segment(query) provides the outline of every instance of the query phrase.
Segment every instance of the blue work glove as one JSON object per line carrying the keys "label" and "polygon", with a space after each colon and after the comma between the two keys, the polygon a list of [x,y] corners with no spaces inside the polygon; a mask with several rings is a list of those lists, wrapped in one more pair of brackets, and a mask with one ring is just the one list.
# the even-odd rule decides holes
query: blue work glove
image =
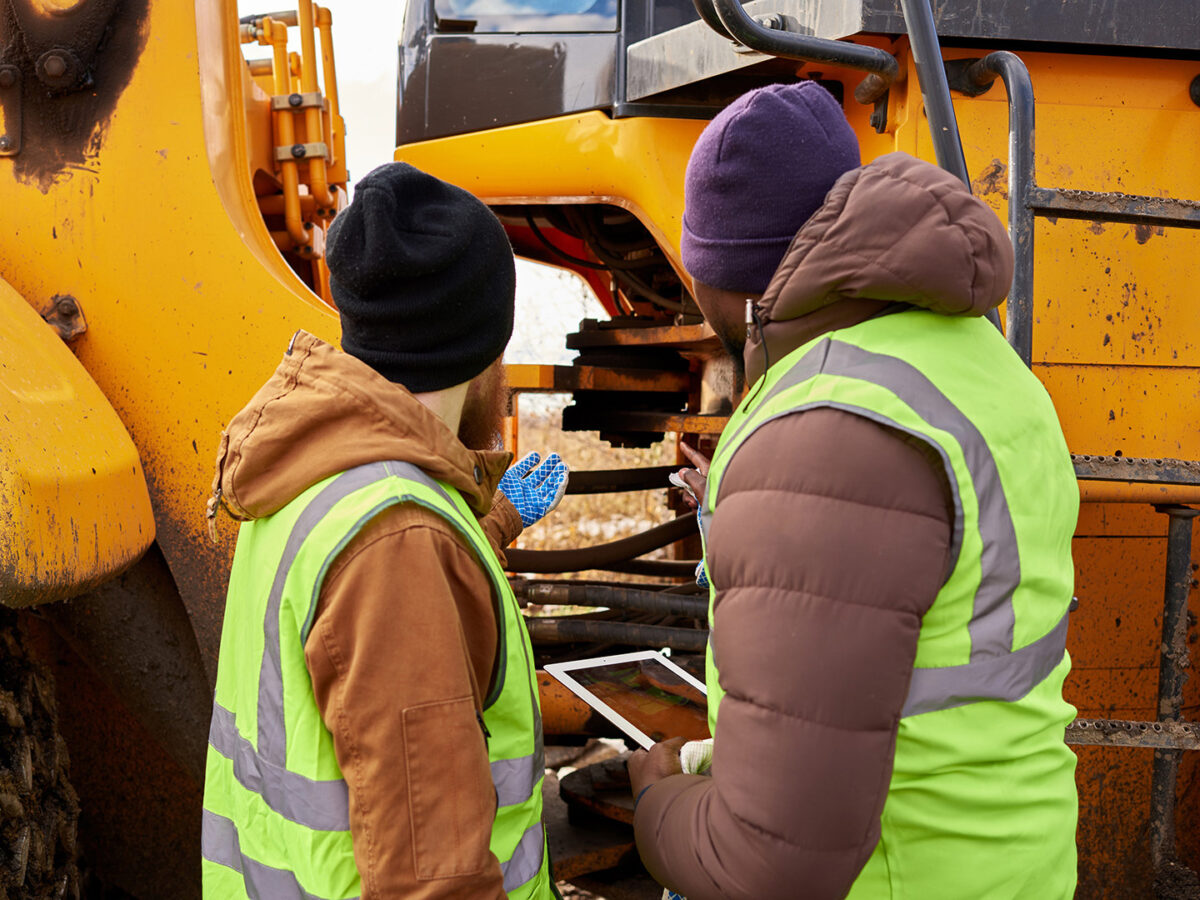
{"label": "blue work glove", "polygon": [[555,508],[564,494],[570,469],[557,453],[551,453],[543,462],[537,451],[528,454],[508,469],[499,481],[498,488],[509,500],[517,510],[525,527],[529,527]]}

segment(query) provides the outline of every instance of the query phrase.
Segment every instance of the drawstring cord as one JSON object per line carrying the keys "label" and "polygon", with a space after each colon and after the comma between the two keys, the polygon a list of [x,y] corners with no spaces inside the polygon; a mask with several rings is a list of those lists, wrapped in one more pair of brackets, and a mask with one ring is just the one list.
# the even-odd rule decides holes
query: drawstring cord
{"label": "drawstring cord", "polygon": [[746,298],[746,324],[748,328],[752,324],[758,331],[759,338],[763,349],[764,361],[763,374],[758,378],[753,393],[742,402],[748,402],[756,396],[766,378],[770,365],[769,351],[763,331],[763,323],[760,317],[760,312],[752,298]]}

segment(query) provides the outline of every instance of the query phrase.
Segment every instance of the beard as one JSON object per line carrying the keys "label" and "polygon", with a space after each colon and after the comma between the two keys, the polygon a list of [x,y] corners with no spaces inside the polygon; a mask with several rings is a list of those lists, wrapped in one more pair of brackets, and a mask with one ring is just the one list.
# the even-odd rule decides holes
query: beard
{"label": "beard", "polygon": [[503,445],[502,430],[503,420],[508,413],[509,395],[506,371],[501,359],[497,359],[494,363],[472,380],[468,387],[458,430],[458,439],[470,450],[500,450]]}
{"label": "beard", "polygon": [[735,396],[740,392],[745,383],[746,373],[744,354],[746,337],[744,330],[736,333],[713,326],[716,334],[724,350],[733,362],[735,377]]}

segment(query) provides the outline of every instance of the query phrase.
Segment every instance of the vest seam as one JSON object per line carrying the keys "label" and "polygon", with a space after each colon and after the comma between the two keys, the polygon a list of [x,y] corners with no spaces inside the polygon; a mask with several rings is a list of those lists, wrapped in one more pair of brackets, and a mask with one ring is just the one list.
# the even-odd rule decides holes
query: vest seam
{"label": "vest seam", "polygon": [[[506,629],[504,625],[502,599],[498,587],[486,561],[474,546],[469,527],[457,521],[456,515],[463,515],[462,511],[454,507],[453,499],[441,484],[431,475],[412,463],[402,463],[416,468],[437,485],[436,489],[423,484],[419,481],[401,473],[392,472],[387,466],[388,461],[381,461],[386,472],[384,476],[358,490],[363,490],[383,484],[392,479],[413,483],[434,491],[444,493],[449,505],[454,509],[454,513],[450,513],[415,495],[409,491],[394,491],[390,503],[382,504],[374,514],[392,506],[410,503],[428,510],[450,526],[451,532],[461,535],[467,550],[487,580],[492,598],[492,605],[497,617],[497,659],[501,661],[495,684],[489,686],[489,692],[482,698],[481,709],[485,712],[499,700],[507,674]],[[315,592],[307,622],[310,626],[316,602],[316,595],[319,591],[319,585]],[[365,525],[365,521],[360,521],[353,532],[358,532]],[[485,534],[482,541],[490,547]],[[359,492],[355,491],[343,500]],[[349,540],[342,544],[342,550]],[[458,490],[451,485],[450,490]],[[463,499],[464,504],[471,508]]]}
{"label": "vest seam", "polygon": [[[353,560],[368,549],[383,541],[401,536],[411,531],[423,529],[437,535],[450,537],[456,550],[468,556],[476,567],[481,568],[476,555],[468,548],[454,539],[458,532],[455,528],[443,530],[428,522],[412,522],[391,529],[374,537],[369,541],[356,548],[353,554],[346,558],[345,562],[334,575],[325,579],[321,587],[331,586]],[[415,501],[401,501],[382,507],[375,517],[408,504],[415,508],[432,512],[428,507]],[[491,578],[483,571],[483,576],[488,582],[490,591],[493,587]],[[308,629],[316,626],[315,615]],[[445,517],[438,516],[438,522],[446,522]]]}
{"label": "vest seam", "polygon": [[[419,529],[429,529],[432,533],[455,535],[458,530],[452,528],[444,531],[438,528],[432,523],[424,521],[414,521],[391,527],[387,531],[375,536],[369,541],[354,549],[354,553],[346,557],[347,564],[362,552],[383,540],[399,536],[409,531]],[[392,509],[409,505],[409,511],[422,510],[432,512],[429,508],[411,501],[402,501],[383,509],[377,514],[377,518]],[[338,571],[327,577],[325,581],[326,586],[330,585],[340,576],[343,567],[339,567]],[[434,514],[438,522],[445,522],[445,518]]]}
{"label": "vest seam", "polygon": [[386,498],[358,519],[338,541],[326,556],[316,576],[308,606],[299,634],[302,648],[306,642],[314,621],[321,591],[324,585],[326,576],[334,561],[372,519],[386,510],[403,502],[397,498]]}

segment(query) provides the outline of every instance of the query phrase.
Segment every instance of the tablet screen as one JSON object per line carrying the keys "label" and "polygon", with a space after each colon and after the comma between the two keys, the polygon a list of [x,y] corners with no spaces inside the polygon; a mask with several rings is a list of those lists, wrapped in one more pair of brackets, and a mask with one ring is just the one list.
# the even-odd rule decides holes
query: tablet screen
{"label": "tablet screen", "polygon": [[[545,667],[576,693],[621,727],[644,746],[677,736],[696,741],[709,737],[705,691],[699,683],[657,653],[644,652],[577,662],[559,666],[552,665]],[[627,722],[635,731],[624,727]],[[605,707],[617,716],[609,715]]]}

